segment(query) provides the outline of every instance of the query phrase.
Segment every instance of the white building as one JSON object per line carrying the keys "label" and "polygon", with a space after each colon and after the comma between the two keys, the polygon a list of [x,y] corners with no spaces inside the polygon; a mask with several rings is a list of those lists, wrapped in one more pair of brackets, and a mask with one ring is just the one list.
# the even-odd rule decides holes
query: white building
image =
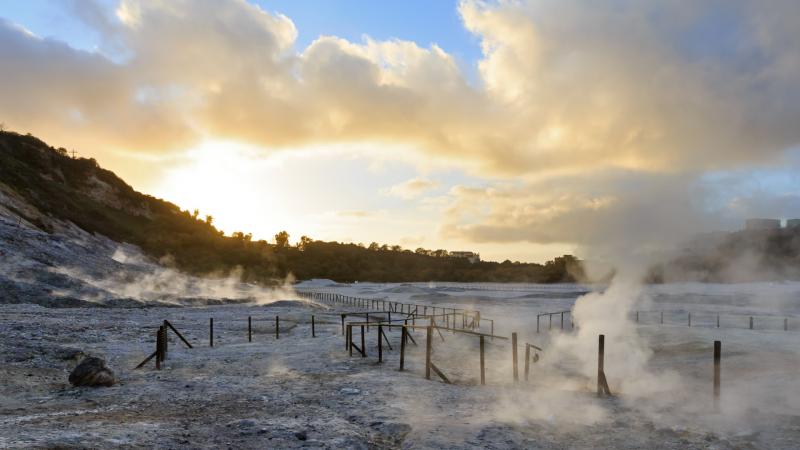
{"label": "white building", "polygon": [[469,251],[451,251],[448,255],[452,257],[463,258],[468,259],[470,263],[475,263],[480,261],[480,257],[478,253],[476,253]]}

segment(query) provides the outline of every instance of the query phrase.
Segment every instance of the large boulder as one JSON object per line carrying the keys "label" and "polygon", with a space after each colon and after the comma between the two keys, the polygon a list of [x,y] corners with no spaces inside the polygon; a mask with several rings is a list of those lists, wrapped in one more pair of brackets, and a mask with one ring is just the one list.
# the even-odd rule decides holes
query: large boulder
{"label": "large boulder", "polygon": [[114,372],[108,367],[103,359],[96,357],[87,357],[81,361],[69,375],[69,382],[74,386],[84,386],[97,387],[102,386],[109,387],[113,385],[116,381]]}

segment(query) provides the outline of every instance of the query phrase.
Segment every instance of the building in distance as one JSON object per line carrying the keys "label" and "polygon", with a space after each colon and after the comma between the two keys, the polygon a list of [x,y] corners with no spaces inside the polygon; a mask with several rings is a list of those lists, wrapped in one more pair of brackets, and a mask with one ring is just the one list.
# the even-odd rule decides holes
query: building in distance
{"label": "building in distance", "polygon": [[471,263],[475,263],[480,261],[480,257],[478,253],[476,253],[469,251],[452,251],[448,253],[450,257],[462,258],[466,259]]}

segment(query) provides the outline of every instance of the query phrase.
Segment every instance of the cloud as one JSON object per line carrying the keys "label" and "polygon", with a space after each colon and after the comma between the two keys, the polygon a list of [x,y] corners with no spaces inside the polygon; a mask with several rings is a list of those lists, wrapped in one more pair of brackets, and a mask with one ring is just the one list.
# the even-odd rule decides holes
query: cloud
{"label": "cloud", "polygon": [[[458,7],[465,27],[479,40],[482,50],[478,82],[468,82],[452,55],[435,45],[425,48],[404,40],[352,42],[335,36],[321,36],[305,48],[296,49],[297,30],[290,18],[241,0],[122,1],[111,11],[98,3],[79,16],[101,36],[100,53],[87,53],[50,39],[41,39],[6,21],[0,23],[0,116],[9,128],[32,132],[54,142],[86,149],[99,156],[120,152],[176,153],[207,138],[245,141],[269,151],[324,144],[385,143],[407,149],[423,160],[442,159],[488,181],[486,189],[457,189],[443,230],[479,241],[590,242],[633,233],[640,241],[651,240],[667,225],[680,229],[707,224],[708,211],[702,208],[702,173],[777,164],[789,149],[800,145],[800,26],[800,3],[792,0],[687,2],[463,0]],[[390,188],[390,194],[410,199],[433,187],[419,178]]]}
{"label": "cloud", "polygon": [[439,187],[439,183],[436,181],[420,178],[414,178],[395,185],[383,191],[384,194],[389,195],[408,200],[416,198],[429,191]]}
{"label": "cloud", "polygon": [[[116,20],[95,12],[84,19],[103,36],[105,47],[120,46],[128,57],[120,62],[27,35],[7,22],[1,25],[4,93],[5,102],[1,112],[11,126],[40,129],[64,135],[77,128],[101,146],[164,152],[208,135],[245,140],[269,148],[329,142],[378,141],[409,143],[428,155],[448,157],[469,167],[500,174],[558,173],[608,167],[659,171],[736,165],[772,158],[800,139],[794,119],[799,115],[797,30],[788,18],[800,13],[796,2],[776,2],[774,11],[755,2],[724,3],[729,19],[720,24],[706,24],[718,4],[681,5],[668,2],[624,2],[616,7],[578,2],[461,2],[459,9],[466,27],[480,39],[485,57],[479,62],[480,86],[469,85],[451,55],[435,45],[426,49],[402,40],[353,42],[323,35],[299,53],[293,51],[297,32],[290,18],[240,0],[163,2],[124,0],[116,7]],[[693,48],[702,46],[700,31],[713,25],[727,30],[740,38],[699,56]],[[687,44],[684,36],[698,36]]]}

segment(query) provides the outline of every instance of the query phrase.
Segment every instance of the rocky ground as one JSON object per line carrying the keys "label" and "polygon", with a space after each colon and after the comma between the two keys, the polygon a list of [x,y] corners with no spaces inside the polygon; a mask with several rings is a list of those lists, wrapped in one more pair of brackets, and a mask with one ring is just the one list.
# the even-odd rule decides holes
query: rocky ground
{"label": "rocky ground", "polygon": [[[533,365],[531,380],[514,385],[509,372],[509,345],[499,340],[487,344],[487,386],[479,387],[475,342],[451,336],[434,342],[434,360],[457,383],[452,385],[424,378],[424,347],[409,346],[408,371],[398,372],[398,333],[389,336],[394,347],[383,365],[376,364],[376,332],[368,333],[368,358],[350,357],[345,353],[337,309],[299,302],[280,302],[259,306],[245,305],[169,308],[46,308],[35,305],[4,305],[0,310],[0,448],[17,448],[532,448],[555,449],[580,448],[715,448],[795,448],[800,434],[800,410],[774,410],[767,404],[749,408],[746,422],[731,426],[724,414],[715,414],[711,408],[686,414],[674,403],[646,409],[624,395],[600,399],[593,394],[594,380],[578,375],[567,377],[563,367]],[[728,378],[784,374],[792,388],[798,352],[785,350],[797,341],[793,333],[761,332],[755,340],[749,330],[734,330],[726,339],[726,348],[739,347],[728,356],[752,363],[785,361],[758,373],[754,366],[725,372]],[[702,381],[709,361],[703,345],[712,329],[693,329],[691,335],[676,327],[641,327],[659,349],[653,365],[684,366],[689,377],[695,368]],[[117,374],[119,384],[109,388],[73,388],[66,379],[84,353],[103,357]],[[154,349],[155,329],[163,319],[169,319],[196,347],[188,350],[172,335],[166,368],[157,372],[152,362],[139,371],[132,369]],[[215,347],[208,347],[208,318],[215,318]],[[254,317],[254,342],[247,342],[246,316]],[[274,316],[281,316],[281,338],[274,337]],[[319,337],[311,338],[310,320],[314,314]],[[547,343],[547,335],[526,335],[522,338]],[[609,370],[612,387],[621,375]]]}

